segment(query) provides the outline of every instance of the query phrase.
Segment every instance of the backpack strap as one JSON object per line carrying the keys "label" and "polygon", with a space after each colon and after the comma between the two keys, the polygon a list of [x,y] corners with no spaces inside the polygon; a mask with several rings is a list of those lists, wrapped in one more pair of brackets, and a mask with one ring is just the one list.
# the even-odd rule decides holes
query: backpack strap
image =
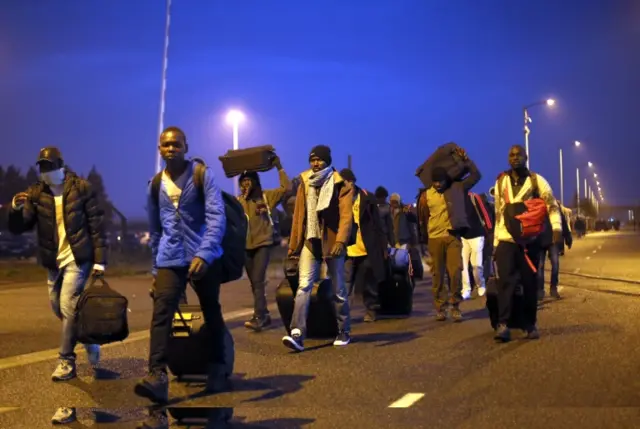
{"label": "backpack strap", "polygon": [[162,176],[162,172],[159,172],[154,176],[150,182],[151,190],[150,189],[151,196],[156,207],[159,207],[159,198],[160,188]]}
{"label": "backpack strap", "polygon": [[205,199],[204,184],[206,169],[207,168],[205,163],[202,159],[198,158],[193,158],[192,160],[194,163],[194,172],[193,179],[194,185],[198,192],[198,196],[203,203]]}
{"label": "backpack strap", "polygon": [[262,195],[267,211],[267,212],[271,226],[274,227],[274,223],[271,210],[269,206],[269,203],[265,192],[263,192]]}
{"label": "backpack strap", "polygon": [[530,172],[530,176],[532,187],[532,194],[534,198],[540,198],[540,194],[538,185],[538,181],[537,174],[532,172]]}

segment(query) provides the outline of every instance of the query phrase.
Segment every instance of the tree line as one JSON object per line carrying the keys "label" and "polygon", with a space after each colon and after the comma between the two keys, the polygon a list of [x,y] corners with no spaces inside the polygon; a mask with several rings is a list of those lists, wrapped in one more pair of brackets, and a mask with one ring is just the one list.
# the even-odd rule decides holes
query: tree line
{"label": "tree line", "polygon": [[[0,222],[0,229],[6,229],[6,221],[8,213],[11,208],[11,202],[13,198],[17,193],[25,191],[28,187],[39,181],[39,174],[35,167],[31,167],[23,174],[20,168],[10,164],[8,167],[0,166],[0,211],[2,222]],[[113,215],[113,206],[108,197],[101,174],[97,170],[94,165],[86,176],[79,176],[86,178],[91,185],[97,196],[100,203],[105,211],[105,218],[110,226]]]}

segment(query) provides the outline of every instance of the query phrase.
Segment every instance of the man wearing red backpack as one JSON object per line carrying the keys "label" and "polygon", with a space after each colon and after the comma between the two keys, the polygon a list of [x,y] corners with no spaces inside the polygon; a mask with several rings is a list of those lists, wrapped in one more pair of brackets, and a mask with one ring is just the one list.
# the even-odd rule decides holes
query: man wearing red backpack
{"label": "man wearing red backpack", "polygon": [[527,156],[523,146],[515,145],[510,149],[509,156],[511,169],[499,175],[495,187],[495,199],[496,221],[494,240],[494,259],[497,267],[498,309],[498,324],[495,335],[496,340],[507,342],[512,338],[507,324],[511,318],[513,298],[516,289],[521,283],[523,291],[522,321],[529,339],[539,339],[537,327],[537,268],[541,249],[552,243],[562,243],[562,228],[559,208],[549,183],[541,176],[531,172],[526,168]]}

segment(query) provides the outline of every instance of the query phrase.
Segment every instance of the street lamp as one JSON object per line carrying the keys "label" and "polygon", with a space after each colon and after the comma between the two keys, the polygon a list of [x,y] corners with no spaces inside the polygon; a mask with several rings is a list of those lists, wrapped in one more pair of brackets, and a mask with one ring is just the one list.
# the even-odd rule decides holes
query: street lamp
{"label": "street lamp", "polygon": [[[166,100],[167,74],[170,27],[171,4],[171,0],[166,0],[165,17],[165,33],[163,55],[161,89],[159,112],[158,129],[158,139],[156,142],[156,146],[157,146],[161,134],[164,128],[164,120]],[[162,168],[162,160],[160,155],[160,151],[156,148],[156,173],[160,172]]]}
{"label": "street lamp", "polygon": [[[561,147],[559,150],[560,178],[560,182],[561,204],[564,205],[564,182],[563,161],[563,151]],[[575,147],[580,147],[582,143],[577,140],[573,142]]]}
{"label": "street lamp", "polygon": [[[245,116],[241,111],[233,109],[228,112],[226,118],[227,123],[232,126],[233,132],[233,150],[238,150],[239,148],[238,133],[239,135],[239,124],[245,121]],[[238,187],[238,181],[234,179],[234,196],[239,196]]]}
{"label": "street lamp", "polygon": [[529,136],[530,132],[529,125],[532,121],[532,120],[528,113],[528,109],[535,106],[542,105],[546,105],[550,107],[554,106],[556,102],[554,99],[549,99],[533,103],[532,103],[523,107],[524,119],[525,148],[527,156],[527,168],[529,168],[530,161],[529,160]]}

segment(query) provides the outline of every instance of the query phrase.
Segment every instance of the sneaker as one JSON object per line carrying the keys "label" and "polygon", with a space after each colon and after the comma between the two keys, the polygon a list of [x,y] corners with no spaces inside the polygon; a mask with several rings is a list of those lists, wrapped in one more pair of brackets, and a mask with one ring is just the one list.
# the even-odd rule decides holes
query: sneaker
{"label": "sneaker", "polygon": [[150,410],[149,415],[144,421],[136,426],[137,429],[169,429],[169,423],[168,418],[165,411],[161,410]]}
{"label": "sneaker", "polygon": [[52,381],[67,381],[72,379],[76,377],[76,369],[75,362],[71,360],[65,359],[60,359],[58,365],[52,374]]}
{"label": "sneaker", "polygon": [[51,420],[51,424],[58,425],[69,424],[75,422],[77,418],[76,413],[76,409],[67,407],[60,407],[53,416]]}
{"label": "sneaker", "polygon": [[91,365],[94,369],[97,368],[100,362],[100,346],[96,344],[85,344],[84,346],[86,351],[88,360]]}
{"label": "sneaker", "polygon": [[510,332],[509,328],[505,325],[503,324],[499,324],[495,332],[494,339],[501,342],[509,342],[511,338]]}
{"label": "sneaker", "polygon": [[256,332],[260,332],[265,328],[271,325],[271,319],[270,315],[266,315],[261,318],[255,316],[244,324],[245,328],[249,329]]}
{"label": "sneaker", "polygon": [[540,336],[539,331],[538,331],[536,326],[533,326],[527,329],[526,339],[535,340],[540,338]]}
{"label": "sneaker", "polygon": [[443,322],[441,321],[446,321],[447,318],[445,313],[442,311],[437,311],[436,315],[435,317],[436,321]]}
{"label": "sneaker", "polygon": [[455,323],[458,323],[462,321],[462,314],[459,308],[453,308],[450,313],[451,317]]}
{"label": "sneaker", "polygon": [[298,329],[292,329],[290,337],[289,335],[282,337],[282,341],[285,346],[295,351],[300,352],[304,350],[303,340],[301,335],[301,331]]}
{"label": "sneaker", "polygon": [[479,297],[483,297],[486,293],[486,287],[479,287],[478,290],[478,295]]}
{"label": "sneaker", "polygon": [[462,291],[462,298],[465,300],[469,300],[471,297],[471,291],[470,289],[466,289]]}
{"label": "sneaker", "polygon": [[333,343],[334,346],[345,346],[349,344],[351,340],[349,333],[344,331],[341,331],[336,338]]}
{"label": "sneaker", "polygon": [[168,402],[168,377],[166,373],[162,371],[152,371],[135,385],[134,390],[135,394],[148,399],[155,403],[162,404]]}

